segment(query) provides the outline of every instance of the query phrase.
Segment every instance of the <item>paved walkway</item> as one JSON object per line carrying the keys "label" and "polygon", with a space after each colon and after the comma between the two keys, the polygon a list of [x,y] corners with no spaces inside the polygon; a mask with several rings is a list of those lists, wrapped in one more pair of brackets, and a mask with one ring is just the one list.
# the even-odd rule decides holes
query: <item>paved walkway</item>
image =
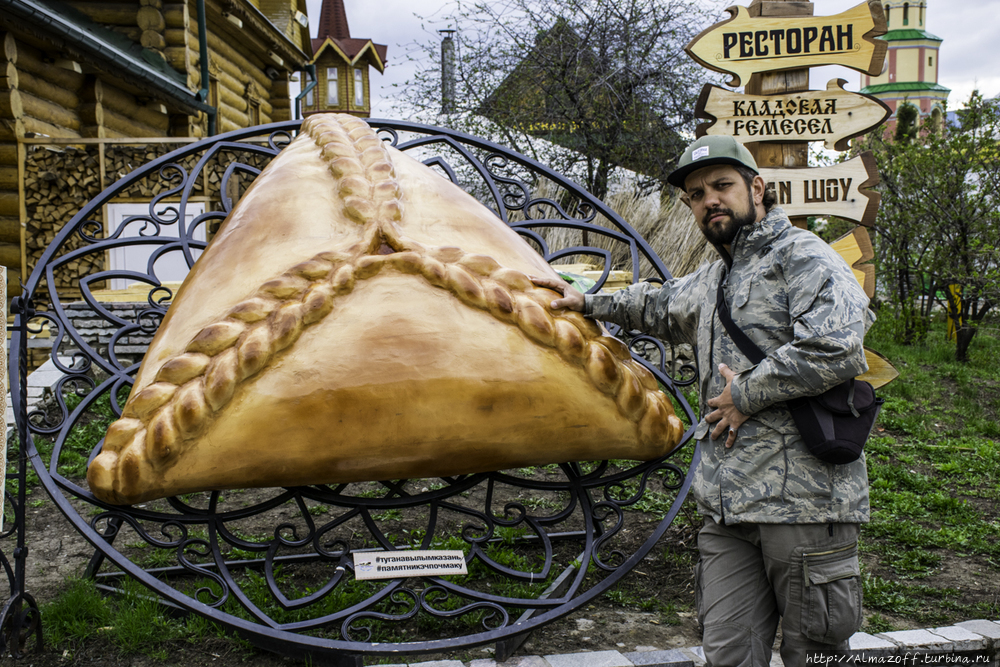
{"label": "paved walkway", "polygon": [[[29,413],[53,390],[57,383],[64,375],[49,358],[44,364],[28,375],[27,388],[27,404]],[[6,411],[5,418],[8,436],[14,427],[15,420],[9,391],[6,398]],[[73,359],[69,357],[61,357],[60,361],[65,364],[73,363]]]}
{"label": "paved walkway", "polygon": [[[848,664],[964,664],[985,667],[1000,667],[1000,619],[994,620],[973,620],[946,627],[890,632],[877,634],[857,633],[851,639],[851,655],[840,662]],[[667,650],[638,646],[635,651],[623,652],[613,650],[539,656],[517,656],[501,663],[491,658],[476,659],[468,662],[456,660],[442,660],[401,663],[382,667],[695,667],[706,664],[701,647]],[[784,667],[776,652],[771,660],[771,667]]]}

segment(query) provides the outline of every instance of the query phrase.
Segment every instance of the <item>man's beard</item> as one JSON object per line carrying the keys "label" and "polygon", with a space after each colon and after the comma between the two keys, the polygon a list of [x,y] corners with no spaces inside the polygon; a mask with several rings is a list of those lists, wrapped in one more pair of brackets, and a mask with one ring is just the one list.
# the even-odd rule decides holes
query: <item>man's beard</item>
{"label": "man's beard", "polygon": [[[740,228],[753,224],[756,220],[756,212],[752,198],[748,197],[748,206],[746,211],[738,216],[731,208],[719,207],[708,210],[703,217],[701,227],[704,235],[709,242],[715,245],[730,245],[735,238]],[[720,212],[728,216],[728,221],[716,227],[710,227],[709,220]]]}

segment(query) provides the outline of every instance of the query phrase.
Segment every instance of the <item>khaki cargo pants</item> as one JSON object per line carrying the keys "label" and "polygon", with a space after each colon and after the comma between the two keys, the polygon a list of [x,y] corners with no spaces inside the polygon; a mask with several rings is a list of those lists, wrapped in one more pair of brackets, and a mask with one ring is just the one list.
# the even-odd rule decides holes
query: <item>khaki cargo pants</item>
{"label": "khaki cargo pants", "polygon": [[697,575],[696,602],[699,620],[704,630],[703,647],[709,667],[768,667],[779,618],[782,624],[781,658],[786,667],[801,667],[819,662],[815,658],[848,648],[847,639],[860,628],[862,598],[857,546],[858,524],[750,524],[722,525],[707,517],[697,539],[700,555]]}

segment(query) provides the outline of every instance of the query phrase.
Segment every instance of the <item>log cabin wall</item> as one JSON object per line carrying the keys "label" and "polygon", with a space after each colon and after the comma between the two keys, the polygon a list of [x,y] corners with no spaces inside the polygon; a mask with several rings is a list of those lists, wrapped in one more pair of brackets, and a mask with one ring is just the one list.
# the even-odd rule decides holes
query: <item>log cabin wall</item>
{"label": "log cabin wall", "polygon": [[[217,105],[218,111],[217,129],[222,133],[254,125],[289,119],[288,115],[276,117],[271,100],[274,88],[280,93],[287,93],[287,87],[275,87],[266,72],[271,67],[276,67],[278,63],[269,58],[267,45],[253,38],[249,33],[223,18],[219,30],[208,34],[210,78],[218,91]],[[222,8],[209,0],[207,7],[210,14],[218,10],[221,19]],[[197,24],[193,41],[197,45]],[[193,57],[200,66],[197,53]]]}
{"label": "log cabin wall", "polygon": [[85,110],[87,75],[45,61],[45,57],[39,49],[7,32],[3,36],[3,89],[0,93],[0,216],[0,263],[8,268],[8,296],[18,292],[26,257],[22,224],[25,206],[21,196],[23,171],[19,164],[18,139],[35,134],[42,134],[52,137],[80,137],[84,125],[80,112]]}
{"label": "log cabin wall", "polygon": [[[198,138],[208,134],[208,114],[195,112],[201,80],[196,0],[69,0],[63,4],[100,29],[119,35],[125,52],[142,50],[142,59],[120,68],[90,57],[81,45],[46,32],[45,24],[0,10],[0,263],[8,267],[9,292],[18,293],[23,270],[30,273],[42,251],[84,202],[133,168],[177,146],[160,144],[137,146],[113,145],[116,140],[177,137]],[[304,13],[304,0],[268,0],[265,9],[273,22],[251,0],[206,0],[209,88],[217,111],[216,133],[292,118],[288,78],[307,63],[311,47],[305,27],[295,21],[297,11]],[[179,103],[132,70],[145,68],[167,75],[191,101]],[[97,267],[83,263],[58,278],[60,290]],[[41,137],[84,140],[78,145],[43,146],[29,143]],[[138,202],[156,191],[131,193]],[[106,140],[104,147],[87,142],[92,139]],[[106,174],[98,166],[107,163]]]}
{"label": "log cabin wall", "polygon": [[[23,122],[15,120],[15,110],[20,104],[18,88],[19,84],[13,36],[4,32],[0,37],[0,44],[3,48],[0,54],[0,254],[5,255],[7,261],[0,257],[0,263],[8,267],[7,282],[7,291],[9,295],[16,292],[15,285],[19,285],[22,275],[20,217],[18,138],[19,132],[23,134]],[[16,261],[8,263],[14,250],[18,251]]]}
{"label": "log cabin wall", "polygon": [[[105,187],[129,173],[192,140],[166,140],[136,145],[115,139],[82,140],[80,144],[36,138],[25,141],[25,172],[26,246],[29,266],[34,266],[59,232],[81,208]],[[55,274],[57,293],[70,300],[79,294],[80,278],[108,268],[104,253],[85,254],[58,269]],[[193,188],[190,201],[205,203],[207,209],[219,210],[221,181],[228,163],[228,155],[224,150],[219,156],[210,160]],[[177,184],[154,175],[138,180],[116,198],[114,203],[147,203]],[[238,172],[232,178],[229,195],[236,201],[249,185],[249,176]],[[268,162],[264,157],[241,154],[240,161],[262,170]],[[200,154],[182,159],[179,164],[190,174],[200,158]],[[105,228],[98,237],[109,231],[101,210],[89,218]],[[81,238],[73,237],[67,243],[66,249],[77,249],[88,245]],[[214,235],[218,223],[208,229],[208,239]],[[91,282],[91,289],[104,289],[104,284]]]}
{"label": "log cabin wall", "polygon": [[[218,89],[217,96],[210,101],[218,108],[217,129],[219,133],[291,118],[291,107],[288,98],[287,54],[267,39],[268,26],[242,3],[229,0],[207,1],[210,90]],[[74,0],[67,3],[93,20],[125,36],[158,54],[175,70],[185,75],[188,88],[195,91],[202,87],[196,0],[174,3],[157,0],[132,0],[100,2]],[[161,120],[152,126],[127,128],[119,114],[111,120],[117,126],[105,136],[137,137],[142,136],[205,136],[207,132],[207,117],[198,118],[183,116]],[[291,13],[283,4],[274,10],[280,17]],[[140,101],[132,107],[142,109],[143,105]],[[151,133],[162,125],[162,131]]]}
{"label": "log cabin wall", "polygon": [[[178,144],[151,144],[136,146],[103,142],[72,145],[35,143],[43,138],[25,144],[25,185],[26,253],[28,266],[35,266],[44,251],[65,225],[90,200],[102,191],[104,184],[109,184],[151,160],[177,148]],[[76,295],[81,277],[106,269],[106,259],[102,253],[83,256],[59,269],[55,275],[57,292],[65,296]],[[165,189],[165,184],[146,180],[136,183],[119,201],[147,202]],[[66,245],[69,250],[86,246],[82,239],[73,236]],[[103,211],[90,218],[104,226]],[[95,284],[92,289],[101,289],[105,285]]]}

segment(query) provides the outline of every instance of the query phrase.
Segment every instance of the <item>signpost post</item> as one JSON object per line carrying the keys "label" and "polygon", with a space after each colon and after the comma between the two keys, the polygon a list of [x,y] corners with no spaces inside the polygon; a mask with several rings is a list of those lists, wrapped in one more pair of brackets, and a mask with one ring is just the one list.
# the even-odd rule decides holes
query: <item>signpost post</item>
{"label": "signpost post", "polygon": [[[799,140],[783,142],[757,142],[747,146],[761,168],[783,168],[808,167],[808,142]],[[776,95],[809,91],[809,67],[801,68],[774,72],[753,73],[745,88],[746,93],[752,95]],[[752,16],[766,18],[791,16],[798,17],[813,16],[813,3],[794,0],[756,0],[750,5],[749,12]],[[806,219],[801,217],[791,217],[791,222],[798,227],[806,228]],[[766,70],[767,66],[760,68]]]}

